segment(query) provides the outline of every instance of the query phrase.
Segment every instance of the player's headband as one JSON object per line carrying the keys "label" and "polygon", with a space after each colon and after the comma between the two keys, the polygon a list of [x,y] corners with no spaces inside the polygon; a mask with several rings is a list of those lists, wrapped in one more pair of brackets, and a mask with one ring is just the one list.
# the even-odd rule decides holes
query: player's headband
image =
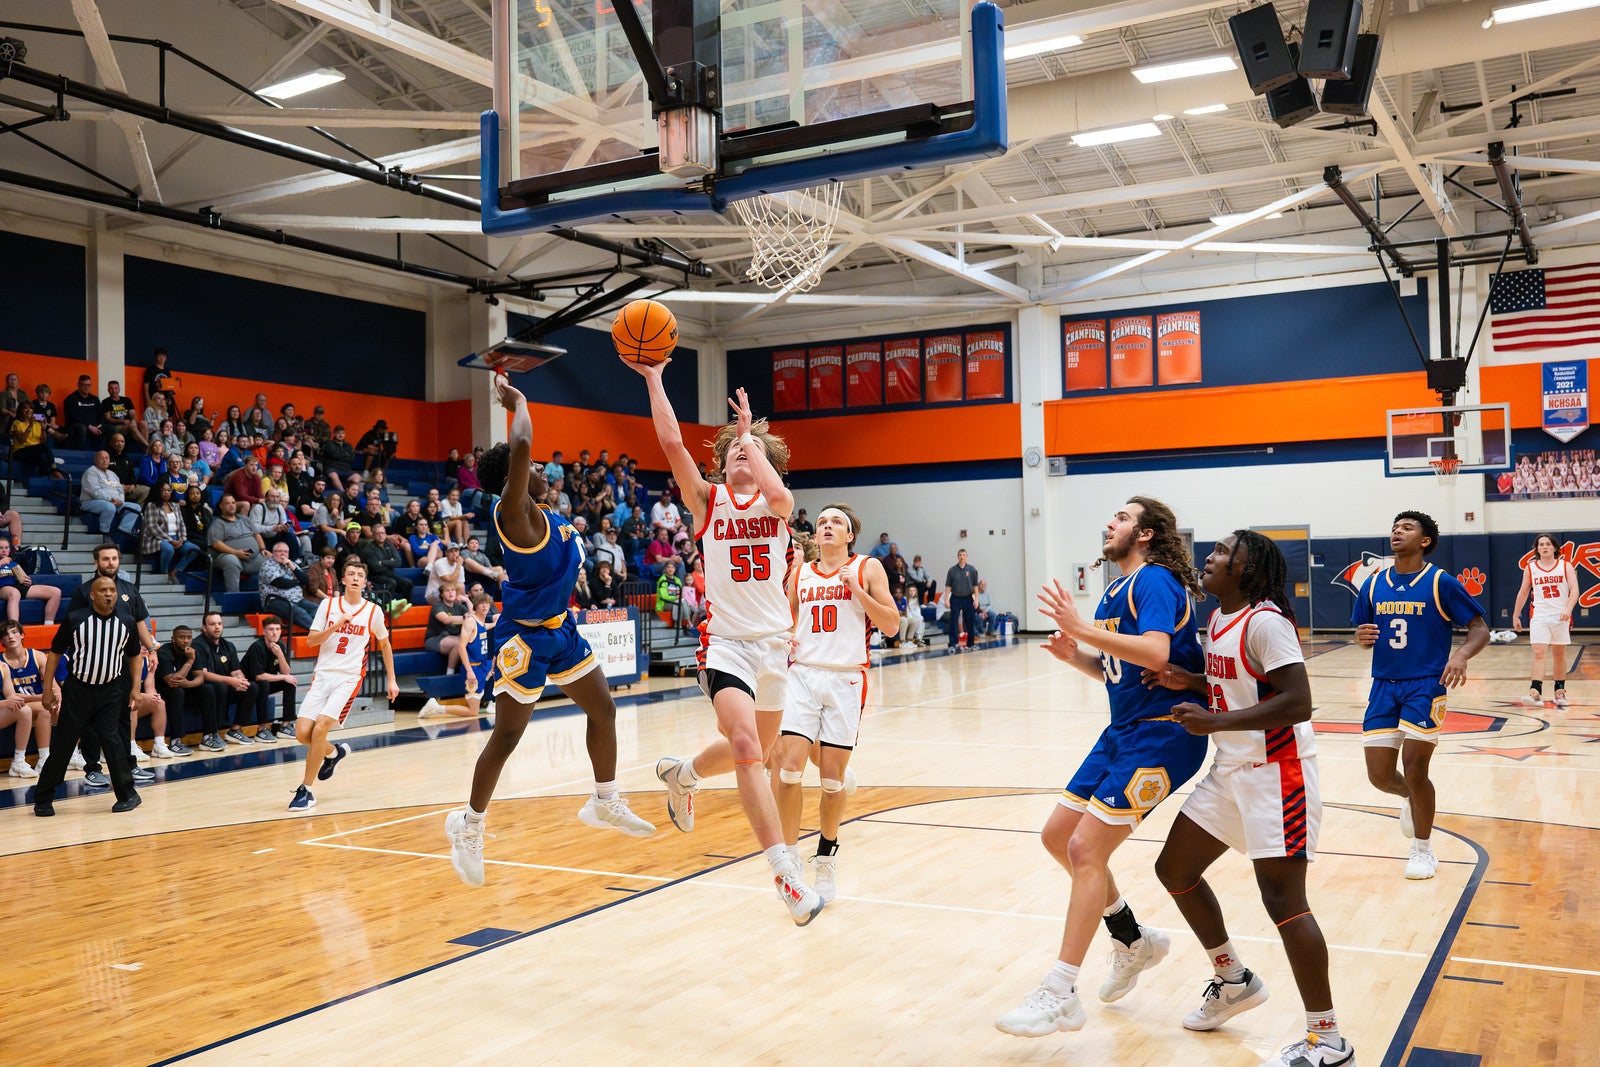
{"label": "player's headband", "polygon": [[819,514],[819,519],[827,516],[831,514],[845,523],[847,531],[853,535],[856,532],[848,516],[842,511],[836,508],[829,507],[822,510]]}

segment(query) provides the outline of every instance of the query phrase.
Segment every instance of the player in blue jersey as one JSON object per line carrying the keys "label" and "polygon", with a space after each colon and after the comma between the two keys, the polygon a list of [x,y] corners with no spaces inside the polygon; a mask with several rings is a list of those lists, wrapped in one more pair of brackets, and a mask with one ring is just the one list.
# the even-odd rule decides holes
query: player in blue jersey
{"label": "player in blue jersey", "polygon": [[1045,645],[1050,653],[1106,686],[1112,719],[1062,793],[1041,834],[1044,847],[1072,876],[1071,893],[1058,963],[1019,1008],[997,1019],[996,1028],[1016,1036],[1034,1037],[1080,1029],[1087,1020],[1074,986],[1100,917],[1114,938],[1110,971],[1099,992],[1102,1002],[1116,1001],[1132,990],[1141,972],[1166,957],[1171,940],[1161,931],[1141,926],[1119,892],[1109,869],[1110,856],[1147,814],[1200,769],[1208,743],[1176,722],[1172,708],[1187,699],[1183,694],[1144,685],[1141,669],[1162,670],[1170,662],[1192,673],[1204,673],[1194,609],[1194,595],[1202,595],[1191,557],[1171,510],[1154,499],[1133,496],[1107,524],[1102,555],[1121,571],[1101,598],[1092,623],[1080,616],[1069,593],[1057,581],[1040,592],[1045,614],[1060,627]]}
{"label": "player in blue jersey", "polygon": [[[1394,565],[1371,576],[1358,595],[1352,616],[1357,643],[1373,649],[1372,684],[1363,726],[1365,760],[1369,779],[1377,789],[1403,798],[1399,830],[1411,843],[1405,878],[1432,879],[1438,866],[1430,843],[1435,811],[1435,792],[1428,769],[1446,713],[1446,690],[1465,681],[1467,661],[1489,644],[1490,632],[1482,609],[1457,578],[1424,560],[1439,544],[1439,527],[1431,517],[1415,510],[1397,514],[1390,531]],[[1465,625],[1467,640],[1452,653],[1453,630]]]}
{"label": "player in blue jersey", "polygon": [[469,718],[479,718],[481,703],[485,696],[493,663],[490,644],[494,624],[488,618],[494,602],[488,594],[480,591],[472,594],[469,600],[471,611],[463,618],[460,651],[466,687],[464,704],[445,704],[431,697],[419,711],[419,719],[438,716]]}
{"label": "player in blue jersey", "polygon": [[588,717],[586,743],[595,775],[595,791],[577,815],[588,826],[616,829],[631,836],[650,836],[656,828],[633,813],[616,788],[616,709],[603,671],[566,606],[583,559],[582,538],[565,518],[536,503],[548,489],[542,466],[531,463],[532,425],[524,396],[499,372],[493,379],[497,400],[513,414],[509,442],[488,450],[479,462],[478,473],[483,490],[500,498],[490,514],[503,548],[502,613],[492,632],[493,662],[486,684],[494,698],[496,718],[491,735],[476,764],[468,807],[449,813],[445,826],[456,871],[468,885],[481,886],[484,882],[482,844],[485,814],[503,766],[514,751],[531,718],[533,707],[548,682],[556,684]]}

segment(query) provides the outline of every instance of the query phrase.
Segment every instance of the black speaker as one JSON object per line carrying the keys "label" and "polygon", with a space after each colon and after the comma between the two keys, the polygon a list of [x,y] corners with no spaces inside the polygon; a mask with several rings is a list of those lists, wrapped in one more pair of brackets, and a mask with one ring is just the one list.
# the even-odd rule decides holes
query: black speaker
{"label": "black speaker", "polygon": [[1291,57],[1273,5],[1268,3],[1239,13],[1229,19],[1229,27],[1248,82],[1253,93],[1261,94],[1292,81],[1298,76],[1295,62]]}
{"label": "black speaker", "polygon": [[[1272,90],[1266,94],[1269,113],[1274,122],[1282,128],[1289,128],[1319,112],[1317,99],[1305,77],[1296,75],[1293,80]],[[1293,61],[1298,62],[1299,48],[1291,42],[1287,47]]]}
{"label": "black speaker", "polygon": [[1376,34],[1360,34],[1357,39],[1355,58],[1349,80],[1341,82],[1326,82],[1323,90],[1321,104],[1323,110],[1332,113],[1358,117],[1367,115],[1367,102],[1374,84],[1381,48],[1381,37]]}
{"label": "black speaker", "polygon": [[1306,13],[1298,71],[1306,78],[1344,81],[1350,77],[1362,15],[1362,0],[1310,0]]}

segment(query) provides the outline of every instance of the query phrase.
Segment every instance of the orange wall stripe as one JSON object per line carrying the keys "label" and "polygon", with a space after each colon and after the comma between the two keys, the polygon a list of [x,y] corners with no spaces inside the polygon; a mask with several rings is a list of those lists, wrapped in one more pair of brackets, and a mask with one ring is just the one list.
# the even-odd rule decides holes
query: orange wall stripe
{"label": "orange wall stripe", "polygon": [[791,470],[824,470],[872,467],[913,461],[928,464],[973,461],[1018,459],[1020,455],[1020,404],[976,404],[968,406],[878,413],[786,421],[775,420],[775,429],[790,445],[793,455]]}
{"label": "orange wall stripe", "polygon": [[[561,450],[567,463],[575,461],[583,449],[589,449],[594,460],[601,449],[608,449],[613,463],[623,452],[638,460],[643,469],[663,472],[669,467],[649,417],[586,410],[537,403],[530,399],[528,406],[533,428],[533,457],[546,461],[554,450]],[[701,444],[713,436],[717,428],[684,422],[680,425],[685,446],[697,461],[711,461],[711,449]]]}
{"label": "orange wall stripe", "polygon": [[1044,402],[1047,454],[1076,455],[1137,451],[1187,449],[1266,443],[1384,437],[1386,410],[1410,406],[1438,406],[1438,397],[1426,388],[1425,375],[1420,371],[1408,373],[1059,400]]}
{"label": "orange wall stripe", "polygon": [[[1511,424],[1514,429],[1541,428],[1543,424],[1542,403],[1542,372],[1540,363],[1526,363],[1482,367],[1480,373],[1480,392],[1483,404],[1509,402],[1511,406]],[[1593,415],[1594,384],[1600,374],[1600,359],[1587,359],[1591,401],[1591,423],[1595,421]]]}

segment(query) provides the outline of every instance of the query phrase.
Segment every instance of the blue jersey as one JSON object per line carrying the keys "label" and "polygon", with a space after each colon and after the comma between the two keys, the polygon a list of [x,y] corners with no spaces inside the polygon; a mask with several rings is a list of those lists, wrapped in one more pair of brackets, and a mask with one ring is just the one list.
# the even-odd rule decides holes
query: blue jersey
{"label": "blue jersey", "polygon": [[8,559],[5,563],[0,564],[0,587],[6,587],[20,585],[13,572],[17,565],[15,560]]}
{"label": "blue jersey", "polygon": [[41,683],[42,669],[39,652],[32,650],[25,650],[26,660],[22,666],[14,666],[7,662],[13,686],[18,695],[39,696],[43,694]]}
{"label": "blue jersey", "polygon": [[519,548],[508,540],[500,523],[500,510],[505,504],[498,502],[494,510],[495,527],[503,548],[503,564],[506,574],[501,586],[503,616],[527,627],[539,627],[566,617],[568,605],[583,558],[582,538],[565,518],[540,505],[547,521],[547,534],[539,544],[530,548]]}
{"label": "blue jersey", "polygon": [[491,627],[489,623],[478,619],[473,639],[464,646],[463,653],[464,657],[469,666],[475,668],[488,665],[489,660]]}
{"label": "blue jersey", "polygon": [[1416,574],[1399,574],[1390,566],[1368,580],[1357,599],[1352,616],[1353,626],[1376,622],[1380,633],[1373,648],[1372,677],[1391,680],[1441,677],[1451,652],[1454,627],[1468,624],[1485,612],[1458,579],[1432,564],[1427,564]]}
{"label": "blue jersey", "polygon": [[[1189,593],[1171,572],[1158,565],[1146,564],[1110,583],[1095,612],[1095,626],[1116,633],[1134,635],[1161,631],[1172,636],[1167,660],[1193,673],[1204,673],[1204,662],[1198,637],[1195,614]],[[1110,702],[1112,726],[1126,726],[1138,721],[1169,717],[1174,705],[1192,699],[1189,694],[1161,688],[1149,689],[1141,680],[1142,668],[1101,652],[1100,657]]]}

